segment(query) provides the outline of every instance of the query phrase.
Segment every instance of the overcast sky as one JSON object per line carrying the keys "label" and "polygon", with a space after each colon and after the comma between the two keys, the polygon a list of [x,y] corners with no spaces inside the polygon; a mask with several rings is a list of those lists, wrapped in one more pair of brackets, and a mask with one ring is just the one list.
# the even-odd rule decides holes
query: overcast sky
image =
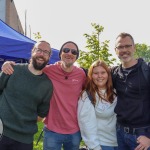
{"label": "overcast sky", "polygon": [[42,39],[48,40],[51,44],[54,49],[60,49],[61,45],[66,41],[71,40],[77,43],[80,49],[85,50],[86,42],[86,38],[82,35],[85,33],[91,34],[93,30],[91,24],[92,23],[96,23],[104,27],[104,31],[100,36],[101,41],[110,40],[110,51],[115,57],[114,50],[114,42],[117,35],[121,32],[127,32],[131,34],[134,38],[136,43],[144,43],[150,46],[150,9],[149,0],[14,0],[23,28],[25,23],[25,12],[26,10],[27,22],[27,32],[30,37],[30,27],[31,29],[31,38],[34,39],[33,33],[41,32]]}

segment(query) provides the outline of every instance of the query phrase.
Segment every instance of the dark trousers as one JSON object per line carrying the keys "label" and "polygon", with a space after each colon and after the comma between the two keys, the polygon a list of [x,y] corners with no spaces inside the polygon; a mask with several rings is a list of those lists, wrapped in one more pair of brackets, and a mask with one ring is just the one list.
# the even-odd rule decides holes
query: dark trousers
{"label": "dark trousers", "polygon": [[29,144],[22,143],[14,140],[5,136],[2,136],[1,140],[0,138],[0,150],[32,150],[33,148],[33,143]]}
{"label": "dark trousers", "polygon": [[[143,135],[149,138],[150,138],[150,125],[149,127],[137,128],[130,128],[122,126],[118,124],[117,125],[117,136],[118,146],[118,150],[133,150],[138,146],[137,139],[140,135]],[[150,148],[147,149],[150,150]]]}

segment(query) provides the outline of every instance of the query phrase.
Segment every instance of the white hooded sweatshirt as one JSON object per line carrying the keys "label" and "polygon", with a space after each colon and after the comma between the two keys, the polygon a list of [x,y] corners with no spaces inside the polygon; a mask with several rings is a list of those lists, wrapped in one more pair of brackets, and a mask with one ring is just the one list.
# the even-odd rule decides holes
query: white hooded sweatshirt
{"label": "white hooded sweatshirt", "polygon": [[[117,101],[117,98],[115,98],[112,104],[103,100],[101,100],[96,94],[96,104],[94,108],[94,106],[89,98],[87,94],[87,92],[84,92],[82,96],[80,98],[78,102],[78,121],[81,133],[82,138],[86,145],[91,149],[96,150],[100,150],[102,146],[100,145],[114,147],[119,145],[117,145],[116,130],[116,114],[114,113],[114,109],[116,105]],[[105,90],[104,90],[100,92],[105,92]]]}

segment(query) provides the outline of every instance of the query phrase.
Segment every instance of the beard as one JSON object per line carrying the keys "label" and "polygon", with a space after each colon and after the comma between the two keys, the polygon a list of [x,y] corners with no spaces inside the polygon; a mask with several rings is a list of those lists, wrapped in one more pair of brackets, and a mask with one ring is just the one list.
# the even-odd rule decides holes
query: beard
{"label": "beard", "polygon": [[[132,59],[134,58],[134,54],[130,52],[122,52],[119,56],[118,54],[118,58],[119,58],[121,62],[128,62]],[[125,57],[123,56],[126,55]]]}
{"label": "beard", "polygon": [[70,63],[62,61],[65,67],[68,68],[72,67],[74,63],[70,62],[72,63]]}
{"label": "beard", "polygon": [[65,65],[67,68],[71,68],[69,67],[73,66],[73,63],[65,63]]}
{"label": "beard", "polygon": [[[37,57],[33,56],[32,58],[32,62],[34,69],[38,70],[42,70],[47,64],[49,60],[47,60],[41,56],[39,57]],[[37,59],[40,58],[44,60],[44,62],[42,63],[37,62]]]}

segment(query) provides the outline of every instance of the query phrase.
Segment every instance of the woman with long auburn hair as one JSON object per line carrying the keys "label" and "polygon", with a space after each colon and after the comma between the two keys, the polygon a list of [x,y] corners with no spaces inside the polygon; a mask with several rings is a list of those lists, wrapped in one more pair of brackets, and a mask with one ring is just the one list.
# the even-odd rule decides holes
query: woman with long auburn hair
{"label": "woman with long auburn hair", "polygon": [[110,69],[106,64],[104,61],[98,60],[97,59],[90,67],[88,71],[88,74],[86,83],[81,93],[78,104],[78,121],[82,137],[83,140],[89,149],[96,150],[117,150],[118,146],[117,144],[116,133],[116,114],[114,113],[114,109],[116,105],[117,99],[116,95],[114,91],[112,83],[112,79]]}

